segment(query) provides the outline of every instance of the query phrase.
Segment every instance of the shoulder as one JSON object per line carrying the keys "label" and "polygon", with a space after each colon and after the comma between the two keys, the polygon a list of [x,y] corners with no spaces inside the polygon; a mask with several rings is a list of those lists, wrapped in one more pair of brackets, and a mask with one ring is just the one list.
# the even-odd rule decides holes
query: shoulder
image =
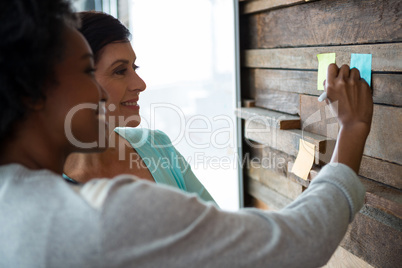
{"label": "shoulder", "polygon": [[[119,210],[124,207],[132,209],[135,206],[144,207],[146,211],[153,205],[159,204],[164,207],[168,203],[182,202],[178,200],[197,199],[196,195],[192,194],[185,195],[177,189],[168,186],[151,183],[129,174],[123,174],[110,179],[95,179],[88,182],[80,187],[79,193],[90,205],[90,206],[99,211],[113,213],[115,213],[108,211],[113,208]],[[152,196],[158,198],[153,198],[148,207],[146,206],[142,206],[144,200]]]}
{"label": "shoulder", "polygon": [[169,137],[163,132],[159,130],[151,130],[150,133],[151,131],[150,137],[154,144],[167,145],[172,146],[172,143]]}

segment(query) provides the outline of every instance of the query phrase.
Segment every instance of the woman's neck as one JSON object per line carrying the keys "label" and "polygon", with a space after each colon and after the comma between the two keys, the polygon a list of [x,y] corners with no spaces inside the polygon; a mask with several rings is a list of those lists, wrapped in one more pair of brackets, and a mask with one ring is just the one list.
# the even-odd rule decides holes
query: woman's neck
{"label": "woman's neck", "polygon": [[20,123],[15,125],[13,130],[10,136],[5,139],[2,143],[0,158],[0,165],[10,164],[15,163],[20,164],[32,170],[46,169],[50,170],[58,174],[62,174],[64,163],[68,154],[68,148],[63,147],[63,142],[50,132],[46,132],[40,124],[40,121],[33,121],[34,115],[31,115],[30,117]]}

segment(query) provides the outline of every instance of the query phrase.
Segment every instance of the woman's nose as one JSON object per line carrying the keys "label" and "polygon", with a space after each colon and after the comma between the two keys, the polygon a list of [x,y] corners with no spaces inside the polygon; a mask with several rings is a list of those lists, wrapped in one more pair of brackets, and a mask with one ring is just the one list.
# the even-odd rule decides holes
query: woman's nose
{"label": "woman's nose", "polygon": [[140,76],[134,71],[131,76],[130,78],[130,82],[128,86],[128,89],[131,91],[137,90],[141,92],[145,90],[146,88],[146,84]]}

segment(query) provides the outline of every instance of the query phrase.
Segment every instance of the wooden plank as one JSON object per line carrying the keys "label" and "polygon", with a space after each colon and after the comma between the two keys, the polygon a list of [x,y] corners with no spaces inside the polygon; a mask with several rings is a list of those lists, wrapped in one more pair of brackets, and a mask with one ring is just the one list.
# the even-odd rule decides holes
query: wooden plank
{"label": "wooden plank", "polygon": [[[367,179],[363,177],[359,176],[362,183],[366,188],[365,203],[367,205],[383,211],[388,214],[396,217],[402,220],[402,194],[401,190],[396,189],[374,181]],[[311,181],[319,174],[320,168],[316,166],[313,166],[308,179]],[[289,173],[288,171],[288,176],[298,178],[302,180],[303,179],[290,172],[293,165],[290,161],[288,164]]]}
{"label": "wooden plank", "polygon": [[288,163],[288,178],[290,178],[297,181],[303,181],[305,182],[304,186],[307,187],[308,187],[312,179],[313,180],[318,174],[320,169],[316,166],[313,166],[309,173],[307,180],[305,180],[290,171],[293,169],[294,161]]}
{"label": "wooden plank", "polygon": [[251,107],[255,107],[255,100],[253,99],[243,99],[242,102],[242,107],[250,108]]}
{"label": "wooden plank", "polygon": [[302,130],[321,135],[334,139],[336,139],[339,131],[339,125],[337,119],[331,112],[328,105],[324,102],[318,102],[317,97],[305,95],[300,95],[300,112],[302,124]]}
{"label": "wooden plank", "polygon": [[271,208],[275,210],[278,210],[284,208],[284,207],[292,202],[292,200],[280,194],[269,188],[263,184],[251,178],[247,179],[249,194],[254,197],[258,199],[265,203]]}
{"label": "wooden plank", "polygon": [[253,179],[261,183],[270,189],[292,200],[296,199],[299,195],[303,192],[302,185],[296,183],[290,180],[286,177],[267,166],[264,166],[264,164],[256,163],[249,167],[246,171],[248,177]]}
{"label": "wooden plank", "polygon": [[262,201],[258,199],[253,197],[254,196],[250,196],[250,204],[251,202],[250,206],[253,207],[263,210],[271,210],[269,206],[265,203]]}
{"label": "wooden plank", "polygon": [[[402,142],[399,142],[402,131],[402,109],[398,107],[394,107],[379,105],[374,105],[374,110],[372,124],[370,133],[367,139],[364,154],[373,157],[378,158],[401,165],[402,163]],[[302,124],[302,130],[317,134],[334,138],[337,132],[336,123],[332,122],[328,123],[334,117],[329,111],[324,102],[318,102],[316,96],[300,95],[300,102],[301,104],[300,113]],[[328,131],[328,126],[330,126],[332,130]]]}
{"label": "wooden plank", "polygon": [[365,204],[381,210],[398,218],[402,220],[402,194],[401,190],[399,190],[389,187],[385,186],[373,181],[360,177],[361,182],[362,182],[366,189]]}
{"label": "wooden plank", "polygon": [[267,90],[257,90],[255,98],[257,99],[255,104],[257,107],[261,107],[278,111],[290,114],[297,115],[299,112],[299,94],[290,93],[281,91]]}
{"label": "wooden plank", "polygon": [[242,66],[253,68],[280,68],[285,69],[289,68],[294,69],[318,70],[318,61],[316,55],[322,53],[336,53],[336,62],[338,66],[345,64],[350,64],[351,53],[359,53],[372,54],[372,72],[402,72],[402,43],[392,43],[390,44],[378,44],[370,45],[348,46],[315,47],[301,48],[264,49],[250,49],[242,51]]}
{"label": "wooden plank", "polygon": [[357,44],[394,42],[402,41],[402,17],[401,13],[402,7],[402,2],[399,0],[339,0],[335,1],[318,1],[303,5],[297,5],[286,8],[278,9],[244,17],[241,22],[247,31],[241,31],[241,38],[246,41],[246,48],[264,48],[309,46],[324,45]]}
{"label": "wooden plank", "polygon": [[[377,209],[370,209],[366,205],[365,210],[369,210],[368,214],[362,209],[365,214],[358,213],[347,234],[341,244],[345,248],[372,265],[376,267],[398,267],[394,265],[400,260],[400,252],[401,248],[394,248],[396,244],[400,246],[401,234],[402,223],[400,218],[395,218],[380,211],[373,213]],[[275,209],[280,209],[287,205],[290,201],[260,182],[248,177],[249,192],[251,195],[267,204],[270,208],[271,206]],[[363,181],[369,191],[366,195],[366,201],[372,201],[369,194],[373,193],[370,185]],[[377,246],[380,245],[381,249]]]}
{"label": "wooden plank", "polygon": [[370,133],[367,139],[364,154],[370,156],[399,164],[400,166],[402,163],[402,144],[401,140],[402,126],[402,109],[400,108],[386,106],[374,105],[374,110],[371,129]]}
{"label": "wooden plank", "polygon": [[292,156],[297,156],[299,147],[300,138],[315,145],[316,150],[315,161],[316,165],[320,163],[320,153],[325,155],[326,151],[326,147],[328,143],[332,143],[333,141],[323,136],[315,134],[300,130],[281,130],[255,122],[251,122],[245,121],[245,132],[244,136],[245,138],[262,144],[271,147],[276,150],[284,152]]}
{"label": "wooden plank", "polygon": [[358,213],[350,227],[350,228],[341,244],[341,246],[352,253],[375,267],[379,267],[383,268],[390,267],[390,268],[399,267],[402,262],[402,248],[401,244],[402,238],[402,232],[383,223],[371,217]]}
{"label": "wooden plank", "polygon": [[[248,76],[250,77],[248,85],[242,85],[254,94],[253,97],[258,99],[260,94],[266,91],[282,91],[294,93],[300,93],[318,96],[323,92],[317,90],[317,72],[315,71],[263,69],[249,69],[243,68],[243,76]],[[375,104],[385,104],[402,107],[402,92],[401,88],[402,82],[402,74],[392,74],[374,73],[372,76],[373,99]]]}
{"label": "wooden plank", "polygon": [[276,8],[281,8],[293,5],[307,3],[305,2],[309,2],[309,0],[258,0],[256,1],[251,1],[243,2],[240,6],[240,14],[250,14],[252,13],[264,11]]}
{"label": "wooden plank", "polygon": [[385,104],[397,106],[402,106],[402,92],[401,88],[402,82],[402,74],[372,74],[372,83],[371,87],[373,90],[373,100],[375,104]]}
{"label": "wooden plank", "polygon": [[321,268],[336,268],[347,267],[370,268],[374,268],[374,267],[358,257],[354,255],[340,246],[339,246],[326,265]]}
{"label": "wooden plank", "polygon": [[266,125],[272,126],[281,129],[300,129],[300,119],[299,117],[286,114],[278,112],[260,108],[238,108],[234,111],[238,117],[248,120],[253,120],[257,122],[263,123]]}
{"label": "wooden plank", "polygon": [[[261,159],[260,162],[266,168],[273,170],[280,175],[302,186],[302,190],[308,187],[309,181],[304,180],[296,176],[291,176],[289,165],[293,164],[295,160],[295,157],[274,149],[270,147],[254,142],[249,141],[243,145],[243,152],[248,159]],[[246,169],[250,166],[248,165]]]}
{"label": "wooden plank", "polygon": [[378,182],[383,183],[396,188],[402,190],[402,181],[401,177],[402,171],[402,165],[395,164],[378,159],[366,156],[363,156],[359,172],[359,175],[373,180]]}
{"label": "wooden plank", "polygon": [[295,70],[269,69],[253,68],[243,68],[242,75],[249,77],[248,84],[244,84],[242,88],[247,88],[247,90],[255,92],[259,91],[263,92],[266,90],[271,90],[314,95],[318,96],[322,92],[317,90],[317,71]]}
{"label": "wooden plank", "polygon": [[[292,156],[288,154],[272,148],[268,146],[263,146],[261,149],[261,155],[264,161],[263,160],[262,164],[264,168],[268,168],[275,171],[275,172],[284,177],[288,177],[288,163],[290,162],[294,162],[296,158],[296,157]],[[293,181],[296,182],[297,184],[297,181]]]}

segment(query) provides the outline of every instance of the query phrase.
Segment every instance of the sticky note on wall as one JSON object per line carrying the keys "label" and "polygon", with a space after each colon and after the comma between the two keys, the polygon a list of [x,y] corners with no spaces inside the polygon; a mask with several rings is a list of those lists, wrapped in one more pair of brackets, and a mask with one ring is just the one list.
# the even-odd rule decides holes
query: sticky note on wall
{"label": "sticky note on wall", "polygon": [[325,53],[323,54],[319,54],[317,55],[318,61],[318,69],[317,86],[317,90],[324,90],[324,88],[323,83],[326,78],[328,66],[332,63],[335,63],[335,59],[336,55],[335,53]]}
{"label": "sticky note on wall", "polygon": [[372,55],[370,54],[356,54],[352,53],[351,56],[350,68],[357,68],[360,72],[360,74],[361,78],[365,79],[367,83],[371,86],[371,73],[372,59]]}
{"label": "sticky note on wall", "polygon": [[299,151],[291,172],[304,179],[305,180],[307,180],[310,171],[314,162],[315,152],[315,145],[300,139],[299,144]]}

